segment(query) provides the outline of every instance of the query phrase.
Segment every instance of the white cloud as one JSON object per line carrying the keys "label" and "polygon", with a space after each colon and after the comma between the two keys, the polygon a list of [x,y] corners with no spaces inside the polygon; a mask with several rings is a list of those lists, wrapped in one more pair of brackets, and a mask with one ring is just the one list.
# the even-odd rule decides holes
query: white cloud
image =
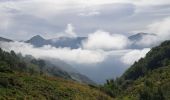
{"label": "white cloud", "polygon": [[41,18],[48,18],[57,14],[62,13],[64,12],[62,11],[69,10],[71,12],[76,10],[76,12],[78,12],[84,9],[86,9],[90,7],[96,7],[108,4],[112,4],[125,3],[133,4],[138,6],[139,5],[157,5],[170,4],[168,0],[157,0],[156,2],[153,0],[119,0],[20,0],[18,1],[11,1],[1,2],[0,4],[1,6],[6,8],[15,9],[25,13],[37,16]]}
{"label": "white cloud", "polygon": [[4,30],[11,26],[12,24],[12,19],[10,18],[13,16],[9,13],[4,12],[4,9],[1,9],[1,5],[0,7],[0,22],[1,20],[0,25],[0,30]]}
{"label": "white cloud", "polygon": [[138,5],[157,5],[170,4],[169,0],[156,0],[158,1],[152,0],[129,0],[130,2],[135,4]]}
{"label": "white cloud", "polygon": [[138,40],[136,44],[140,46],[144,46],[145,48],[145,46],[150,47],[148,46],[154,47],[152,46],[158,45],[162,42],[166,40],[169,40],[170,38],[170,27],[169,29],[170,23],[170,17],[166,18],[165,18],[161,20],[157,21],[154,22],[148,25],[145,30],[141,30],[148,33],[153,33],[156,35],[147,35],[143,36],[141,40],[139,42]]}
{"label": "white cloud", "polygon": [[32,55],[37,58],[47,57],[59,59],[70,63],[75,63],[86,64],[90,64],[102,62],[105,58],[105,54],[104,53],[100,51],[86,50],[80,49],[82,48],[77,49],[61,48],[57,48],[49,46],[51,45],[47,45],[45,46],[40,48],[36,48],[29,44],[20,42],[13,42],[9,43],[1,43],[0,45],[4,50],[8,51],[13,50],[18,53],[22,53],[24,55]]}
{"label": "white cloud", "polygon": [[86,16],[84,17],[91,16],[95,16],[100,15],[100,12],[98,11],[91,11],[93,12],[81,13],[78,15],[82,16]]}
{"label": "white cloud", "polygon": [[74,28],[72,24],[67,24],[67,29],[66,27],[65,33],[69,35],[71,37],[76,37],[77,35],[74,31],[75,28]]}
{"label": "white cloud", "polygon": [[159,40],[158,36],[154,35],[146,35],[142,37],[142,39],[136,42],[136,45],[143,47],[152,47],[158,44]]}
{"label": "white cloud", "polygon": [[97,31],[94,33],[88,35],[88,39],[86,40],[82,43],[83,47],[83,48],[88,49],[100,49],[107,50],[118,49],[122,49],[126,48],[129,44],[129,41],[126,36],[119,34],[111,34],[108,32],[103,31],[99,30],[100,31]]}
{"label": "white cloud", "polygon": [[145,57],[145,56],[150,50],[150,48],[145,48],[141,50],[132,50],[124,55],[123,57],[122,55],[121,61],[125,64],[131,65],[136,61],[137,61],[141,58]]}
{"label": "white cloud", "polygon": [[170,27],[169,29],[170,23],[170,17],[166,18],[162,20],[155,22],[152,24],[148,26],[148,31],[154,33],[158,35],[159,39],[163,40],[170,39]]}

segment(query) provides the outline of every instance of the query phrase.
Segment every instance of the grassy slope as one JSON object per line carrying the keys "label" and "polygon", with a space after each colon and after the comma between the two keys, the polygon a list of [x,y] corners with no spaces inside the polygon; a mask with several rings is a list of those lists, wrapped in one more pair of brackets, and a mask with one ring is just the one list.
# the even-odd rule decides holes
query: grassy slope
{"label": "grassy slope", "polygon": [[[157,91],[159,87],[162,91],[163,95],[165,98],[165,100],[170,100],[170,72],[169,74],[170,70],[170,66],[166,66],[166,67],[159,68],[152,71],[145,76],[144,77],[140,77],[140,78],[134,81],[130,84],[129,85],[127,89],[125,90],[124,91],[118,98],[118,100],[120,99],[121,100],[138,100],[139,98],[139,93],[147,88],[149,89],[146,91],[153,93]],[[147,85],[149,80],[149,86],[146,85],[146,83]]]}
{"label": "grassy slope", "polygon": [[170,41],[165,41],[159,46],[152,48],[152,50],[147,54],[145,58],[140,59],[139,61],[134,63],[121,77],[115,80],[108,80],[104,87],[104,92],[105,90],[107,94],[108,93],[117,100],[170,100]]}
{"label": "grassy slope", "polygon": [[15,72],[16,73],[0,73],[0,99],[9,99],[11,98],[19,100],[21,99],[22,100],[25,98],[27,98],[27,100],[47,100],[45,99],[52,100],[111,100],[111,98],[105,94],[96,89],[86,85],[81,84],[71,81],[65,80],[60,78],[43,76],[31,76],[28,74],[23,73],[19,73]]}
{"label": "grassy slope", "polygon": [[[112,98],[102,92],[97,88],[94,86],[84,84],[76,83],[75,81],[67,80],[67,74],[63,73],[62,72],[62,77],[61,79],[60,75],[56,75],[56,77],[50,77],[44,70],[45,65],[43,60],[39,60],[33,59],[35,60],[31,61],[26,60],[26,57],[20,57],[16,55],[14,51],[8,52],[6,52],[1,49],[0,50],[0,100],[51,100],[111,100]],[[49,63],[47,65],[50,67]],[[53,70],[55,69],[50,69]],[[68,78],[69,80],[69,75]]]}
{"label": "grassy slope", "polygon": [[[131,67],[130,71],[132,71],[131,72],[127,74],[127,75],[132,73],[132,76],[127,78],[132,79],[134,79],[130,77],[134,77],[133,75],[135,75],[133,70],[131,70],[131,69],[139,68],[139,70],[136,70],[135,73],[141,73],[140,67],[141,65],[141,69],[144,70],[142,75],[136,78],[138,79],[134,80],[131,80],[131,82],[128,86],[127,84],[127,89],[123,91],[125,93],[124,97],[132,97],[136,100],[136,99],[140,98],[141,94],[146,96],[147,95],[155,95],[151,97],[156,97],[156,95],[158,95],[162,94],[165,100],[170,100],[170,41],[165,41],[159,46],[152,49],[147,55],[144,59],[138,62]],[[126,73],[124,74],[125,76],[126,74]],[[157,99],[159,100],[158,97]],[[142,90],[142,94],[141,92]],[[142,98],[141,100],[143,100]],[[148,96],[149,97],[151,96]]]}

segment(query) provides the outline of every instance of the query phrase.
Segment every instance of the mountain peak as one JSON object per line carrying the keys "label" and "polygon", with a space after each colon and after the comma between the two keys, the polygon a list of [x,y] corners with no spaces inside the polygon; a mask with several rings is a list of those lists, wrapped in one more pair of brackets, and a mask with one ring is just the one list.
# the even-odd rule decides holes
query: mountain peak
{"label": "mountain peak", "polygon": [[136,34],[135,34],[128,37],[129,39],[134,41],[135,40],[136,41],[142,39],[143,36],[148,36],[146,35],[155,36],[157,35],[153,33],[147,33],[141,32]]}
{"label": "mountain peak", "polygon": [[30,40],[26,41],[26,43],[30,43],[38,47],[40,47],[44,45],[47,45],[48,43],[49,42],[42,37],[43,36],[37,35],[35,36],[33,36]]}
{"label": "mountain peak", "polygon": [[41,40],[45,40],[42,36],[38,35],[33,36],[30,40],[35,39]]}

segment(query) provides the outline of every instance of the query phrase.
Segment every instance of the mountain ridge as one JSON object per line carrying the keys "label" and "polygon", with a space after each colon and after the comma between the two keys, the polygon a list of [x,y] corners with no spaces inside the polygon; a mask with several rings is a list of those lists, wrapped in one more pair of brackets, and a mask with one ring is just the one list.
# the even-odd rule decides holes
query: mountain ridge
{"label": "mountain ridge", "polygon": [[50,45],[56,47],[68,47],[72,49],[76,49],[80,47],[82,41],[86,39],[88,37],[61,37],[57,38],[45,39],[41,37],[43,36],[38,35],[34,36],[30,39],[24,42],[29,43],[30,43],[35,46],[37,47],[41,47],[45,45]]}
{"label": "mountain ridge", "polygon": [[170,67],[170,40],[168,40],[162,43],[162,44],[151,49],[151,51],[147,53],[146,57],[142,58],[138,61],[133,64],[130,68],[126,70],[122,76],[114,80],[108,80],[104,87],[104,91],[105,91],[110,94],[115,98],[118,100],[169,100],[170,90],[170,73],[169,75]]}
{"label": "mountain ridge", "polygon": [[13,42],[13,40],[1,37],[0,36],[0,41],[7,42]]}

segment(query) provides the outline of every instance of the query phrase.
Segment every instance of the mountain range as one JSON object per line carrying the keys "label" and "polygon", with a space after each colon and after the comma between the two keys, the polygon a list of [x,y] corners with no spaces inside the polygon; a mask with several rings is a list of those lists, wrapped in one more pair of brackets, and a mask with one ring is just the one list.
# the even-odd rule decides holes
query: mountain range
{"label": "mountain range", "polygon": [[[45,45],[50,45],[56,47],[67,47],[72,49],[76,49],[81,47],[82,42],[86,40],[89,37],[62,37],[49,39],[45,39],[41,36],[39,35],[35,35],[37,36],[34,36],[30,39],[24,42],[29,43],[35,46],[36,47],[41,47]],[[140,32],[142,33],[138,33],[130,36],[127,38],[133,42],[130,48],[139,49],[144,47],[142,47],[137,45],[136,43],[143,39],[146,36],[156,36],[156,34],[150,33],[144,33]]]}
{"label": "mountain range", "polygon": [[88,37],[62,37],[50,39],[45,39],[41,36],[39,35],[37,35],[35,36],[30,39],[24,42],[29,43],[37,47],[41,47],[45,45],[50,45],[56,47],[68,47],[72,49],[75,49],[80,47],[82,41],[86,39]]}
{"label": "mountain range", "polygon": [[[51,45],[55,47],[66,47],[74,49],[79,48],[80,48],[82,42],[88,38],[86,37],[63,37],[48,39],[46,39],[39,35],[35,35],[37,36],[34,36],[30,39],[24,42],[29,43],[35,46],[36,47],[41,47],[45,45]],[[51,63],[56,66],[55,72],[56,70],[55,74],[59,72],[61,74],[61,72],[63,73],[67,73],[70,77],[71,78],[79,82],[91,84],[94,84],[94,82],[86,76],[81,74],[80,72],[75,69],[70,65],[65,62],[58,59],[45,58],[47,59],[45,60],[49,59],[51,59],[47,61]],[[153,35],[155,34],[143,33],[138,33],[134,35],[128,37],[130,40],[134,42],[134,44],[130,47],[133,48],[138,48],[135,44],[135,42],[139,41],[145,36],[149,35]],[[1,40],[0,41],[7,42],[13,42],[13,40],[7,39],[1,37]],[[63,77],[64,77],[64,75],[58,75]]]}
{"label": "mountain range", "polygon": [[[119,77],[115,79],[107,80],[105,84],[101,86],[98,86],[94,84],[86,85],[75,83],[79,78],[81,82],[85,83],[89,78],[83,76],[75,71],[72,74],[72,67],[61,61],[56,62],[51,60],[46,60],[36,59],[30,56],[22,57],[22,55],[16,55],[14,51],[6,52],[0,49],[0,89],[0,98],[8,97],[8,96],[17,98],[21,97],[25,94],[29,95],[32,98],[42,98],[48,99],[46,98],[55,99],[67,99],[72,98],[70,99],[80,100],[83,98],[87,98],[87,100],[130,100],[169,100],[170,96],[170,51],[170,41],[166,40],[158,46],[154,47],[147,53],[145,57],[136,62],[129,68]],[[146,33],[140,33],[133,36],[128,37],[134,41],[140,40],[144,36],[149,34]],[[37,36],[40,41],[45,40],[41,36]],[[5,95],[3,89],[7,89]],[[154,36],[156,34],[150,34]],[[32,90],[36,93],[31,92]],[[58,63],[58,68],[56,63]],[[47,90],[48,92],[43,91]],[[7,39],[3,40],[3,42]],[[42,46],[45,44],[41,44]],[[36,90],[33,89],[36,88]]]}

